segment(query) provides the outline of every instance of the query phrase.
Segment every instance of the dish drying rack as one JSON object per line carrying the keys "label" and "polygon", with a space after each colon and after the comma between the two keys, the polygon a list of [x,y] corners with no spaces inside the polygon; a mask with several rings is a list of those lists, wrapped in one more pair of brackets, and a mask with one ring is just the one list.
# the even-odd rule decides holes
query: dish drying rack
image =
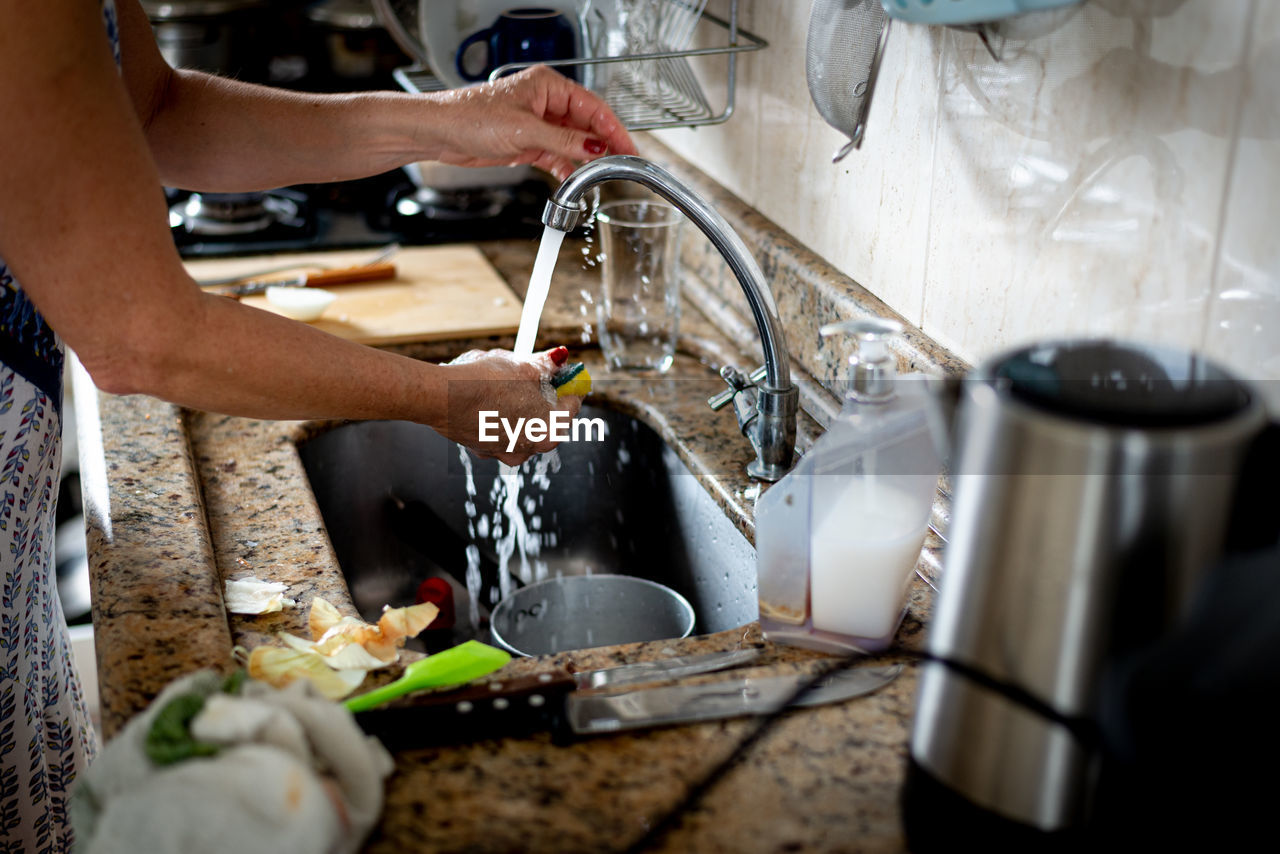
{"label": "dish drying rack", "polygon": [[[738,0],[731,0],[726,18],[702,9],[703,4],[682,0],[661,0],[660,6],[676,14],[696,17],[692,24],[696,35],[714,32],[713,46],[540,62],[550,66],[591,66],[608,79],[602,91],[594,86],[629,131],[644,131],[725,123],[735,110],[737,54],[767,48],[768,41],[738,26]],[[413,66],[394,70],[394,79],[408,92],[440,91],[449,88],[429,69],[425,48],[418,37],[417,0],[372,0],[376,12],[397,45],[414,60]],[[717,112],[707,98],[690,62],[693,58],[723,56],[727,65],[722,108]],[[513,63],[494,69],[491,79],[536,63]]]}

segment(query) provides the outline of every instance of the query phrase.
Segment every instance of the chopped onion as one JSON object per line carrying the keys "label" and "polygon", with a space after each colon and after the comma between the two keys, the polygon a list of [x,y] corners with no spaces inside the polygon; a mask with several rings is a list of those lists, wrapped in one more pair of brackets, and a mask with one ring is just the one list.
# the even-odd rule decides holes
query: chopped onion
{"label": "chopped onion", "polygon": [[293,286],[274,286],[266,288],[265,295],[268,303],[280,313],[297,320],[310,322],[319,319],[336,298],[336,294],[330,291],[316,288]]}

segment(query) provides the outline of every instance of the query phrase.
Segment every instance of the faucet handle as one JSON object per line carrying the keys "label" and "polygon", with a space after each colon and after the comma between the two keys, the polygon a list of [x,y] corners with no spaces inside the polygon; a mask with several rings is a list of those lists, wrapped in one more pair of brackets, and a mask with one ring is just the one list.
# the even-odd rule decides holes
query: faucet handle
{"label": "faucet handle", "polygon": [[739,392],[755,386],[766,377],[766,368],[762,366],[753,371],[749,376],[744,374],[734,366],[726,365],[720,369],[720,375],[728,385],[727,389],[709,398],[707,403],[713,411],[719,411],[729,404]]}

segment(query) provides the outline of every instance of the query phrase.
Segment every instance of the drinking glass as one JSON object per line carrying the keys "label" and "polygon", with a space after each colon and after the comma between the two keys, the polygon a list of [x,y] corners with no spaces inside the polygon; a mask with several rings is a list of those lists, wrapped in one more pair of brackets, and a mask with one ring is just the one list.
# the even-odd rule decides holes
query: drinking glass
{"label": "drinking glass", "polygon": [[663,202],[644,200],[622,200],[601,204],[596,217],[602,256],[602,286],[597,315],[599,341],[610,369],[667,371],[673,363],[679,326],[680,265],[679,261],[680,233],[684,217],[676,208]]}

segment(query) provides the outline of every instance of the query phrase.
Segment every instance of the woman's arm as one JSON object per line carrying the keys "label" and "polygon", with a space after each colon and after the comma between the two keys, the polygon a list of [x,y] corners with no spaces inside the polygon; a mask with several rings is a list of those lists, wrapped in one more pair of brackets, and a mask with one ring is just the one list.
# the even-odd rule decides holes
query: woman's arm
{"label": "woman's arm", "polygon": [[[551,366],[545,355],[532,364],[495,352],[461,366],[435,366],[341,340],[300,323],[201,292],[185,272],[169,235],[165,197],[133,104],[116,71],[101,24],[81,0],[44,0],[37,8],[19,0],[0,0],[0,188],[0,253],[39,310],[79,357],[101,389],[117,393],[146,393],[194,408],[264,418],[401,418],[429,424],[448,436],[478,448],[473,412],[487,395],[503,414],[546,417],[550,407],[541,395],[540,378]],[[521,446],[513,459],[551,446]]]}
{"label": "woman's arm", "polygon": [[239,191],[365,177],[415,161],[434,160],[471,166],[531,163],[563,178],[580,162],[609,153],[635,154],[634,145],[615,116],[597,96],[550,69],[538,68],[483,86],[422,95],[388,92],[329,95],[285,91],[168,67],[155,44],[147,18],[135,0],[119,0],[124,74],[160,174],[165,185],[205,191]]}

